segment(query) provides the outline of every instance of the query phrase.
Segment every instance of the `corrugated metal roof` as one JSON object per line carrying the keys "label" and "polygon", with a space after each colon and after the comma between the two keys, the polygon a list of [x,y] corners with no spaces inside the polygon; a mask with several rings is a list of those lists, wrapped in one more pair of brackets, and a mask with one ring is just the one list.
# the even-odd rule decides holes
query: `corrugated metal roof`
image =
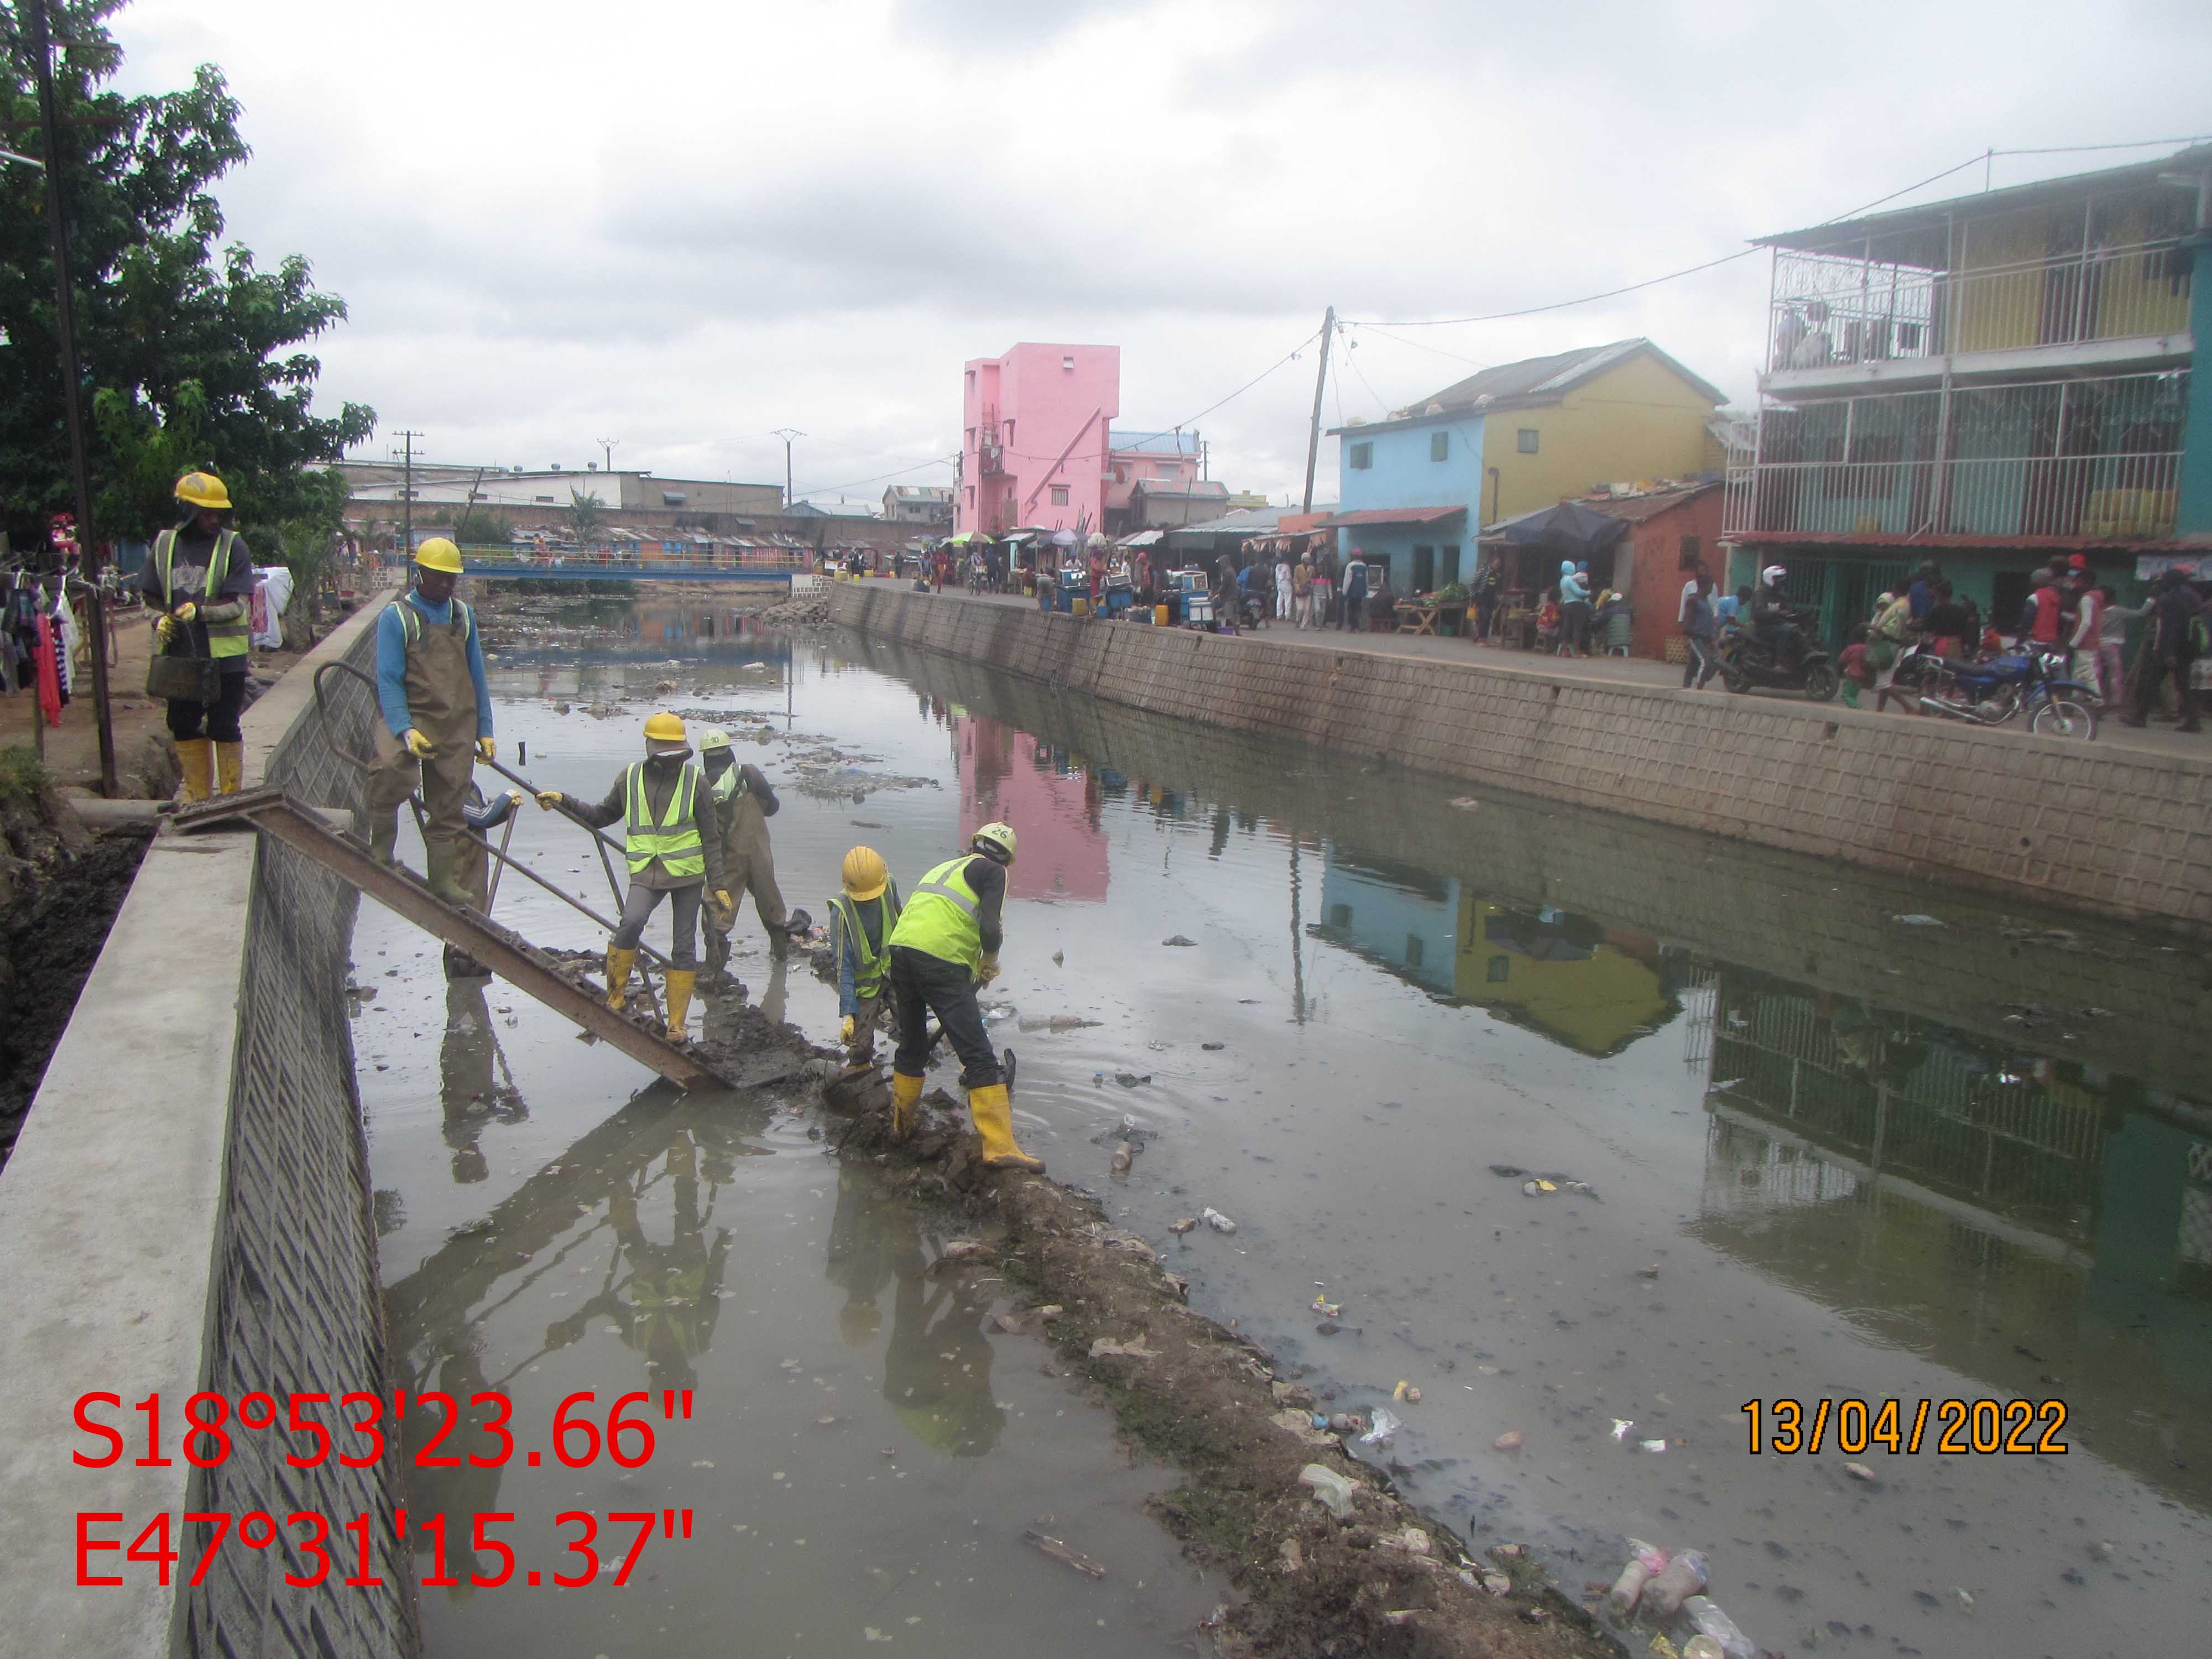
{"label": "corrugated metal roof", "polygon": [[1439,522],[1449,518],[1464,514],[1467,510],[1462,505],[1364,509],[1335,514],[1315,527],[1323,529],[1403,523],[1423,524]]}
{"label": "corrugated metal roof", "polygon": [[1138,429],[1109,428],[1108,435],[1109,449],[1116,452],[1138,452],[1150,453],[1179,454],[1194,457],[1199,453],[1199,434],[1194,432],[1185,433],[1168,432],[1149,433]]}
{"label": "corrugated metal roof", "polygon": [[1582,504],[1601,514],[1631,523],[1644,523],[1706,492],[1721,488],[1717,482],[1657,489],[1634,496],[1583,498]]}
{"label": "corrugated metal roof", "polygon": [[1492,367],[1455,383],[1398,412],[1398,417],[1417,416],[1439,404],[1444,411],[1529,405],[1553,401],[1584,381],[1632,356],[1644,353],[1654,356],[1718,404],[1726,402],[1725,395],[1672,358],[1646,337],[1639,337],[1606,344]]}
{"label": "corrugated metal roof", "polygon": [[1167,533],[1170,538],[1186,535],[1245,535],[1271,532],[1275,529],[1282,515],[1282,508],[1243,509],[1216,520],[1171,529]]}

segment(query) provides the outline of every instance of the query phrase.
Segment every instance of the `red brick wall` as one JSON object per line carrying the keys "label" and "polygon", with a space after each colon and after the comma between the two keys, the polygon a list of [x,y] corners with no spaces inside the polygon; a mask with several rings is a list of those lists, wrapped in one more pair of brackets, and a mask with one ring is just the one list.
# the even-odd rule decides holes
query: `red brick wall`
{"label": "red brick wall", "polygon": [[1681,586],[1688,575],[1679,568],[1681,538],[1696,535],[1705,565],[1718,584],[1726,573],[1718,544],[1722,520],[1722,490],[1714,488],[1672,507],[1644,523],[1631,526],[1627,540],[1632,550],[1631,594],[1633,617],[1632,652],[1638,657],[1664,658],[1667,640],[1678,631],[1675,618]]}

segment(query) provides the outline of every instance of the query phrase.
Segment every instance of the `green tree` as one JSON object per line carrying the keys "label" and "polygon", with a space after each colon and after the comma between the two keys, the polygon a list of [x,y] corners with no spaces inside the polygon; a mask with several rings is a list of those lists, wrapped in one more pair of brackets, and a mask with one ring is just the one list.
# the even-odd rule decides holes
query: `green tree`
{"label": "green tree", "polygon": [[[111,88],[122,54],[104,24],[125,0],[49,0],[64,210],[69,218],[80,361],[92,409],[88,441],[99,538],[142,537],[177,516],[166,491],[178,472],[202,465],[223,476],[248,534],[321,514],[327,491],[315,472],[374,429],[374,411],[349,402],[335,416],[317,416],[311,406],[320,363],[299,347],[345,318],[343,301],[314,289],[307,261],[295,255],[264,271],[246,247],[220,245],[224,225],[211,188],[250,153],[236,129],[239,109],[217,68],[204,64],[185,88],[127,98]],[[0,166],[0,522],[20,540],[41,540],[46,515],[70,506],[43,175],[34,167]],[[41,149],[32,64],[14,6],[0,2],[0,145],[34,153]]]}
{"label": "green tree", "polygon": [[588,545],[598,538],[605,520],[605,502],[595,492],[588,493],[571,486],[571,503],[567,514],[571,537],[579,545]]}
{"label": "green tree", "polygon": [[462,546],[491,546],[503,549],[509,545],[511,538],[507,526],[490,508],[479,505],[472,505],[464,509],[456,519],[453,538]]}

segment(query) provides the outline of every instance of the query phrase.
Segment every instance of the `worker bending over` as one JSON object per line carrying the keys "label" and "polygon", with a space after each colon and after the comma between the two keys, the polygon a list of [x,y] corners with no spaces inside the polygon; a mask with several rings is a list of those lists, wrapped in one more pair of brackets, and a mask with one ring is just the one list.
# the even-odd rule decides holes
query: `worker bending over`
{"label": "worker bending over", "polygon": [[148,605],[161,613],[155,629],[162,652],[213,659],[217,669],[217,696],[209,703],[189,698],[167,698],[167,721],[179,756],[186,803],[239,791],[242,767],[241,714],[248,678],[249,608],[258,579],[248,548],[230,526],[232,506],[223,481],[212,473],[195,471],[179,478],[173,495],[185,511],[182,523],[157,532],[140,577],[140,591]]}
{"label": "worker bending over", "polygon": [[[791,923],[775,880],[767,819],[777,812],[781,805],[769,780],[756,765],[736,763],[728,732],[718,727],[703,731],[700,742],[701,763],[718,811],[726,888],[735,897],[751,893],[757,917],[769,936],[771,955],[780,960],[789,953]],[[707,970],[711,979],[722,971],[728,959],[736,914],[733,908],[722,917],[710,910],[707,917]]]}
{"label": "worker bending over", "polygon": [[934,1012],[963,1066],[962,1080],[987,1167],[1042,1170],[1042,1162],[1023,1153],[1013,1139],[1010,1099],[982,1021],[976,991],[998,975],[1006,867],[1015,860],[1016,837],[1010,825],[992,822],[975,831],[968,854],[935,866],[920,881],[892,929],[889,975],[899,1036],[894,1062],[892,1128],[895,1136],[904,1136],[915,1125],[928,1051],[927,1014]]}
{"label": "worker bending over", "polygon": [[902,912],[901,896],[883,858],[871,848],[857,845],[844,856],[841,891],[830,900],[830,932],[839,992],[841,1040],[846,1047],[848,1064],[856,1068],[871,1066],[892,934]]}
{"label": "worker bending over", "polygon": [[602,801],[592,805],[559,791],[541,791],[536,797],[542,809],[561,808],[595,828],[625,820],[629,886],[606,957],[607,1006],[619,1012],[647,921],[664,896],[671,901],[674,939],[665,977],[668,1038],[677,1043],[688,1040],[687,1018],[696,978],[698,920],[703,898],[726,914],[732,902],[724,885],[721,837],[715,807],[700,769],[690,763],[690,750],[683,721],[672,713],[660,711],[645,721],[646,758],[624,769]]}
{"label": "worker bending over", "polygon": [[371,854],[389,864],[394,857],[400,809],[419,788],[423,801],[426,880],[434,896],[458,906],[478,904],[456,873],[465,832],[465,812],[477,759],[494,759],[493,717],[479,631],[472,609],[453,597],[462,568],[457,546],[447,538],[431,538],[413,554],[413,588],[384,611],[377,622],[376,679],[381,720],[368,772]]}

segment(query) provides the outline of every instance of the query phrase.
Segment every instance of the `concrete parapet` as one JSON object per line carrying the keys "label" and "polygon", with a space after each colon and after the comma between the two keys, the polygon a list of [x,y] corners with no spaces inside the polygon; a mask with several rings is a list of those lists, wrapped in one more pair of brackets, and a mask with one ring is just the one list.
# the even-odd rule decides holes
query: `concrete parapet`
{"label": "concrete parapet", "polygon": [[869,634],[978,662],[1145,711],[1370,755],[1449,778],[1771,847],[1943,880],[2006,896],[2212,933],[2212,762],[1797,702],[1624,685],[1464,663],[1327,651],[1131,624],[1091,622],[869,585],[832,585],[831,618]]}
{"label": "concrete parapet", "polygon": [[[293,1394],[382,1389],[384,1332],[344,991],[355,895],[299,856],[246,834],[156,837],[117,917],[0,1178],[0,1269],[9,1286],[17,1338],[0,1352],[0,1468],[11,1500],[0,1509],[0,1590],[10,1651],[139,1656],[231,1653],[319,1659],[410,1654],[416,1645],[410,1564],[392,1541],[399,1449],[368,1468],[290,1468],[291,1436],[230,1425],[230,1454],[212,1469],[193,1468],[179,1451],[186,1398],[197,1391],[271,1395],[281,1425]],[[247,711],[244,787],[275,783],[319,805],[354,805],[361,780],[331,750],[311,688],[316,666],[371,655],[374,600]],[[180,1522],[185,1510],[321,1513],[339,1547],[344,1521],[373,1516],[381,1589],[288,1586],[285,1552],[224,1546],[198,1588],[186,1583],[204,1540]],[[162,1587],[150,1566],[95,1553],[88,1571],[124,1579],[119,1588],[78,1584],[78,1515],[109,1513],[89,1534],[125,1545],[163,1512],[185,1565]],[[73,1425],[76,1401],[96,1391],[120,1399],[90,1415],[124,1431],[127,1448],[112,1468],[86,1468],[70,1458],[104,1449]],[[362,748],[374,702],[359,682],[336,676],[331,717],[351,747]],[[131,1406],[158,1393],[167,1467],[142,1468],[147,1420]],[[335,1406],[310,1413],[336,1428]]]}

